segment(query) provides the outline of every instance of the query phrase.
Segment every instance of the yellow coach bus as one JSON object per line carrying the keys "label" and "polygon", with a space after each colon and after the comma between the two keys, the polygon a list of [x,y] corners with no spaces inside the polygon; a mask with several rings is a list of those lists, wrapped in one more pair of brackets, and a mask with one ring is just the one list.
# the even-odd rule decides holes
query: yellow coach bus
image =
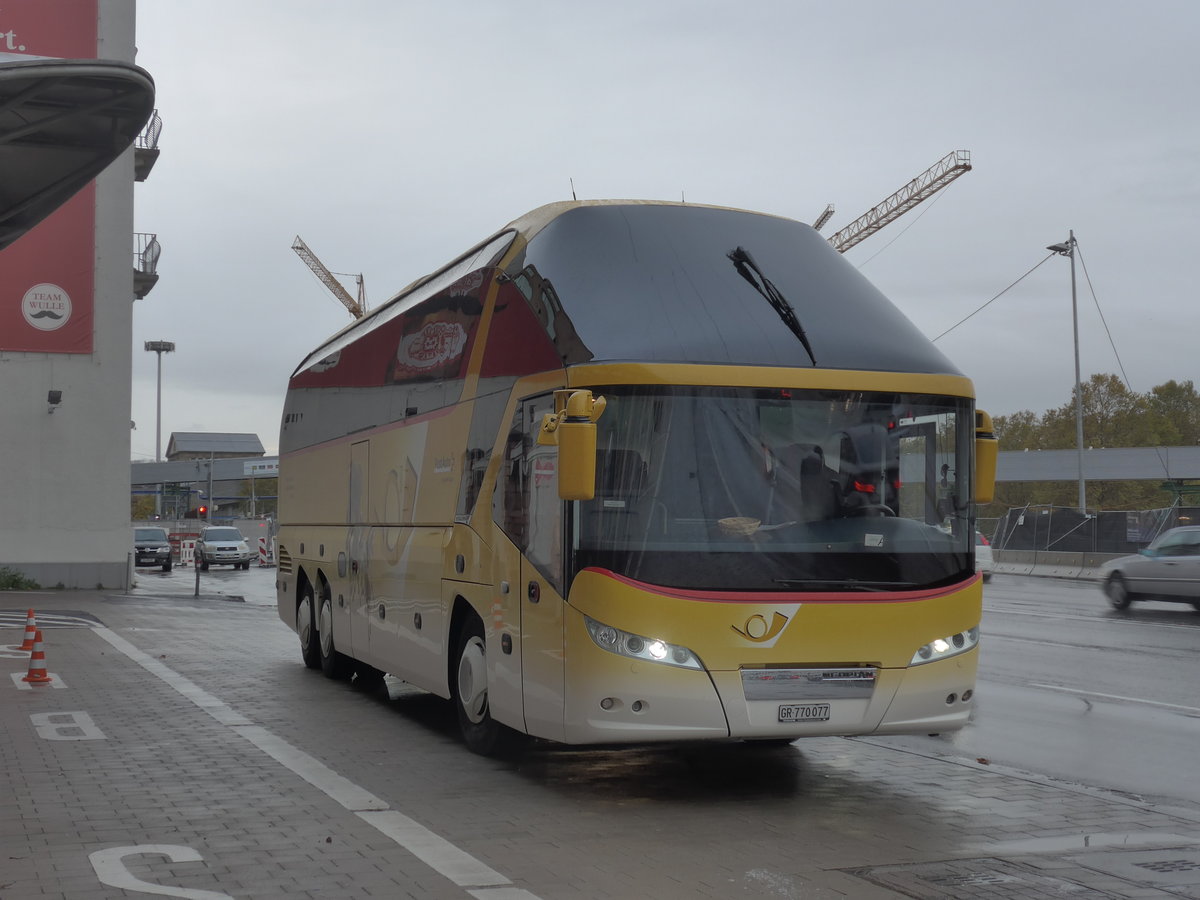
{"label": "yellow coach bus", "polygon": [[974,563],[973,501],[990,499],[996,460],[989,418],[974,408],[972,383],[879,292],[807,225],[762,213],[681,203],[579,200],[533,210],[325,342],[301,363],[290,379],[280,435],[278,612],[299,636],[303,661],[331,676],[377,680],[384,672],[455,703],[465,743],[477,753],[498,753],[517,733],[569,744],[713,740],[790,741],[803,736],[942,732],[963,727],[973,706],[982,594]]}

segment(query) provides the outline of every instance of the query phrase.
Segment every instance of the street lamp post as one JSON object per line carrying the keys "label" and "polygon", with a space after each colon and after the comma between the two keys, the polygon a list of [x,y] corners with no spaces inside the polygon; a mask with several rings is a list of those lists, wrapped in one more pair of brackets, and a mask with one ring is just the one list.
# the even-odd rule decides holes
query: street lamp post
{"label": "street lamp post", "polygon": [[1084,444],[1083,429],[1082,394],[1080,372],[1080,359],[1075,260],[1076,240],[1071,229],[1068,241],[1051,245],[1046,248],[1059,255],[1069,257],[1071,262],[1071,288],[1074,348],[1076,432],[1078,474],[1078,502],[1080,513],[1086,516],[1086,488],[1084,470],[1083,448]]}
{"label": "street lamp post", "polygon": [[[166,352],[173,352],[175,348],[175,343],[167,341],[145,341],[144,350],[148,352],[155,352],[157,356],[157,387],[156,410],[156,450],[155,463],[161,462],[161,430],[162,354]],[[162,495],[162,485],[160,484],[156,493],[155,504],[155,515],[161,515]]]}

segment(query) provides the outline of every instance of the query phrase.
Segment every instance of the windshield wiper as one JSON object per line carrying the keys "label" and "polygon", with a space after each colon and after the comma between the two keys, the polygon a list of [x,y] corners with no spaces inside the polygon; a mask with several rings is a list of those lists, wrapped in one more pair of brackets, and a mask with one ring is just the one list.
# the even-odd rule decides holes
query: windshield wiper
{"label": "windshield wiper", "polygon": [[792,586],[813,588],[818,586],[840,588],[849,588],[856,591],[877,592],[917,588],[916,583],[899,581],[864,581],[856,579],[778,579],[773,579],[774,583]]}
{"label": "windshield wiper", "polygon": [[740,246],[726,254],[740,275],[750,283],[773,307],[787,327],[795,334],[802,344],[814,366],[816,366],[815,356],[804,330],[799,321],[794,309],[774,284],[765,277],[749,253]]}

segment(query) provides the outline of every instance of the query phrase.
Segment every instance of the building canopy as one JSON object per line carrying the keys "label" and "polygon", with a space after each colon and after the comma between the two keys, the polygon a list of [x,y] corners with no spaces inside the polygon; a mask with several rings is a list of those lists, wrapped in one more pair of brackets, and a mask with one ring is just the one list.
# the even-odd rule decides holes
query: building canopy
{"label": "building canopy", "polygon": [[133,64],[104,60],[65,60],[0,53],[0,251],[12,243],[74,195],[130,146],[154,112],[155,84],[149,74]]}

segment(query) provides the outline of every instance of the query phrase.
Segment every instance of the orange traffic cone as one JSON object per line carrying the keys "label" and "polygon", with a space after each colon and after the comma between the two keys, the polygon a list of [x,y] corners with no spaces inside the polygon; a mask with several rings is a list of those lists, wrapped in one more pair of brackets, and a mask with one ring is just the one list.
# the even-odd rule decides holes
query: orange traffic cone
{"label": "orange traffic cone", "polygon": [[21,681],[33,684],[47,684],[52,682],[52,678],[48,675],[45,665],[45,656],[43,648],[41,631],[37,630],[35,634],[35,641],[29,664],[27,675],[23,677]]}
{"label": "orange traffic cone", "polygon": [[33,650],[37,631],[36,620],[34,611],[32,608],[28,610],[23,642],[18,649],[24,651],[29,651]]}

